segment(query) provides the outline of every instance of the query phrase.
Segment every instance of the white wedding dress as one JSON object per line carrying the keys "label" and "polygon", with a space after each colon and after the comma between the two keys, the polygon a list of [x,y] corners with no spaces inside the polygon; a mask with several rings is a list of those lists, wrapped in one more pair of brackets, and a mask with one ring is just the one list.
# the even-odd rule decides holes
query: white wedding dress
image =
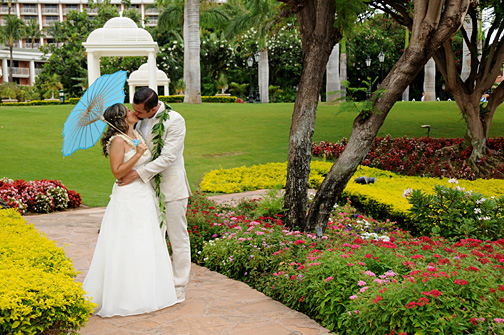
{"label": "white wedding dress", "polygon": [[[83,287],[87,294],[97,306],[93,313],[105,317],[117,315],[125,316],[146,313],[161,309],[175,304],[177,299],[173,279],[172,267],[165,239],[163,239],[160,231],[158,201],[152,186],[138,179],[129,185],[121,186],[114,184],[111,196],[103,218],[97,243],[89,271],[83,283]],[[151,160],[151,154],[149,153],[140,158],[135,167],[145,164]],[[131,149],[125,153],[124,162],[134,155],[136,149]]]}

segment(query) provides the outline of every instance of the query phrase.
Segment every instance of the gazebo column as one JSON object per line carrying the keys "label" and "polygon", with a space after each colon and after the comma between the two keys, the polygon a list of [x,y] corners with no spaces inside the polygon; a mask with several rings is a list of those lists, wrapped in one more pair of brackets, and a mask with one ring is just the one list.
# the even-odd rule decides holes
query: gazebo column
{"label": "gazebo column", "polygon": [[149,87],[157,93],[158,92],[157,81],[157,70],[155,53],[153,52],[149,52],[148,55],[148,65],[149,83]]}
{"label": "gazebo column", "polygon": [[88,84],[89,86],[100,76],[99,59],[95,53],[93,52],[89,52],[89,50],[87,54],[88,68]]}
{"label": "gazebo column", "polygon": [[169,95],[169,86],[170,85],[166,84],[164,86],[164,95],[167,96]]}
{"label": "gazebo column", "polygon": [[133,85],[129,85],[129,103],[133,103],[133,101],[135,90],[135,86]]}
{"label": "gazebo column", "polygon": [[2,60],[2,64],[3,76],[4,82],[8,82],[9,78],[9,72],[10,70],[8,66],[7,58],[3,58]]}

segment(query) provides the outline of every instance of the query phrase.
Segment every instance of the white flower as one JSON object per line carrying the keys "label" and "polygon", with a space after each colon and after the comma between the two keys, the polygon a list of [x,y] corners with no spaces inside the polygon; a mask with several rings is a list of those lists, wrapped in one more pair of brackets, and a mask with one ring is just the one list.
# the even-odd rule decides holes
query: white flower
{"label": "white flower", "polygon": [[452,178],[453,179],[449,179],[448,182],[449,183],[454,184],[458,184],[458,181],[456,179]]}
{"label": "white flower", "polygon": [[408,188],[404,190],[402,197],[404,198],[408,197],[412,195],[413,191],[411,188]]}
{"label": "white flower", "polygon": [[462,188],[457,185],[455,188],[457,190],[462,192],[465,191],[465,188]]}
{"label": "white flower", "polygon": [[482,204],[485,200],[485,199],[483,196],[481,199],[476,201],[477,204]]}
{"label": "white flower", "polygon": [[481,209],[479,208],[475,208],[474,211],[475,214],[480,214],[481,213]]}
{"label": "white flower", "polygon": [[492,219],[491,218],[487,216],[480,218],[485,221],[488,220]]}

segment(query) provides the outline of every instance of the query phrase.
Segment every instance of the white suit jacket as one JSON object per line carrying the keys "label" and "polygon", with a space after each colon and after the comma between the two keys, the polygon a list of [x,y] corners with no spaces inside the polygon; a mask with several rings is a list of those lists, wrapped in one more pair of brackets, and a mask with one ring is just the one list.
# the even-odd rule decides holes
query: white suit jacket
{"label": "white suit jacket", "polygon": [[[160,156],[156,159],[137,169],[137,171],[142,181],[147,182],[151,181],[154,187],[154,182],[153,177],[160,173],[162,178],[161,185],[161,190],[165,196],[165,201],[172,201],[187,198],[191,195],[190,187],[187,178],[185,169],[183,156],[185,135],[186,131],[184,118],[178,113],[174,111],[169,111],[169,119],[164,122],[165,130],[163,137],[164,144]],[[148,119],[139,122],[136,127],[142,134],[149,149],[153,150],[151,127],[148,128],[145,134],[141,132],[141,122],[152,122]],[[162,101],[158,112],[162,112],[166,107]],[[153,117],[152,125],[156,124],[159,120]]]}

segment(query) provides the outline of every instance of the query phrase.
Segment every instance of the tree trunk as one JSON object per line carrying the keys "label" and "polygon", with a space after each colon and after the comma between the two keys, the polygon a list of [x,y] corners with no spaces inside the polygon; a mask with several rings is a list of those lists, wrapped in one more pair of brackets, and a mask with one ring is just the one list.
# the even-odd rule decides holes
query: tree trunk
{"label": "tree trunk", "polygon": [[188,52],[188,63],[186,89],[186,94],[184,100],[186,102],[194,104],[201,104],[201,86],[200,55],[200,43],[199,20],[199,0],[186,0],[185,9],[188,12],[185,15],[187,19],[187,32],[185,35],[187,38],[184,45]]}
{"label": "tree trunk", "polygon": [[346,44],[346,37],[343,37],[340,42],[341,46],[340,65],[340,84],[341,98],[346,97],[346,87],[343,82],[347,80],[347,63]]}
{"label": "tree trunk", "polygon": [[303,67],[294,108],[290,132],[287,173],[287,179],[285,193],[286,222],[289,226],[304,229],[306,222],[306,210],[309,182],[312,139],[319,96],[323,83],[325,67],[333,47],[341,38],[339,29],[334,28],[335,12],[335,0],[320,0],[318,1],[302,1],[296,2],[296,11],[304,53]]}
{"label": "tree trunk", "polygon": [[9,72],[8,79],[9,77],[9,82],[13,82],[13,70],[14,66],[13,59],[13,42],[11,43],[9,43],[10,61]]}
{"label": "tree trunk", "polygon": [[424,69],[424,93],[425,93],[423,102],[424,101],[436,101],[435,83],[435,79],[436,71],[435,62],[433,58],[432,58],[425,64]]}
{"label": "tree trunk", "polygon": [[269,84],[269,65],[268,52],[267,48],[260,50],[260,58],[258,66],[259,85],[260,95],[260,99],[261,103],[269,103],[269,90],[268,92]]}
{"label": "tree trunk", "polygon": [[336,44],[333,49],[329,58],[326,68],[326,102],[333,102],[340,97],[340,86],[339,63],[339,44]]}
{"label": "tree trunk", "polygon": [[[466,42],[467,41],[463,41],[462,67],[461,75],[460,76],[462,80],[463,81],[464,81],[469,77],[471,69],[471,54],[468,46]],[[463,26],[466,31],[468,36],[472,36],[472,22],[471,17],[467,16],[464,21],[464,22]]]}
{"label": "tree trunk", "polygon": [[324,231],[327,225],[333,205],[368,152],[380,128],[393,105],[399,99],[406,88],[416,76],[420,70],[433,55],[443,42],[450,38],[459,28],[466,13],[469,4],[469,0],[463,0],[445,5],[443,1],[416,0],[414,4],[415,15],[411,24],[412,37],[408,47],[384,80],[381,87],[386,92],[373,102],[373,112],[368,116],[369,111],[364,111],[355,119],[352,132],[347,145],[344,151],[330,170],[318,191],[311,205],[307,220],[306,230],[312,230],[319,227]]}

